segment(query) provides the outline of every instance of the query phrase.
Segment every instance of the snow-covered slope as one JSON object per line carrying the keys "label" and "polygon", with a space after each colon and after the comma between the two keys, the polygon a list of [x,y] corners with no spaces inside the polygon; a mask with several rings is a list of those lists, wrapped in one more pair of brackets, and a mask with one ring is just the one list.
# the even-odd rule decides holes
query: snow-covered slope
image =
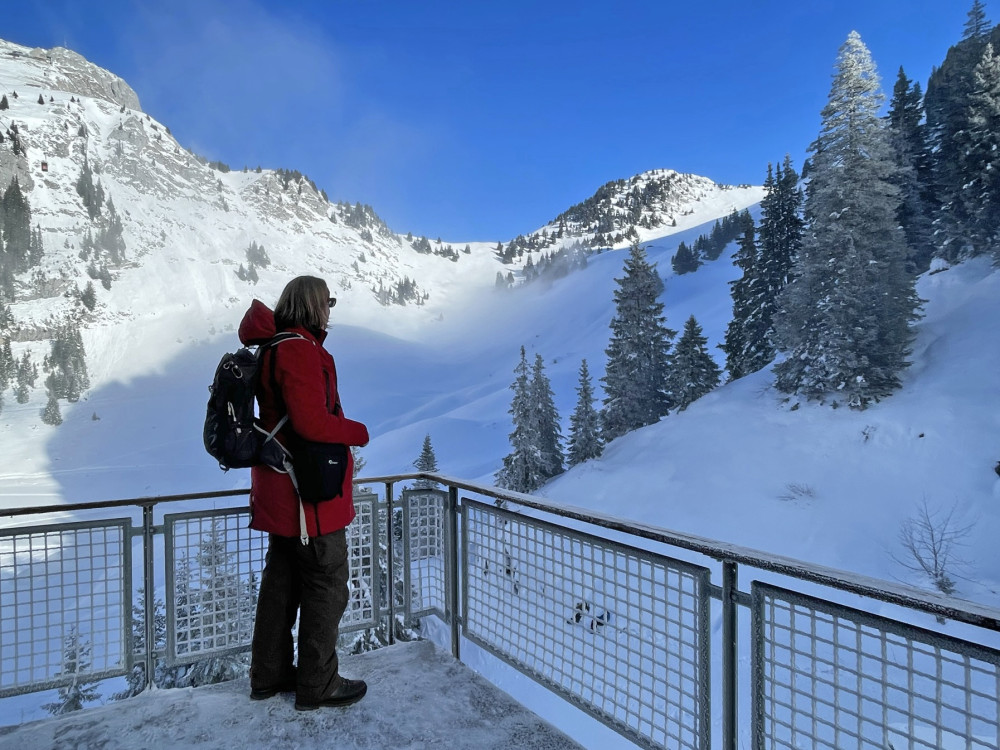
{"label": "snow-covered slope", "polygon": [[[61,52],[37,53],[0,43],[0,92],[19,91],[0,115],[0,129],[17,122],[28,156],[14,158],[9,143],[0,144],[0,182],[18,175],[44,237],[47,292],[35,294],[27,277],[15,305],[14,354],[30,350],[38,362],[48,350],[48,329],[68,315],[81,319],[93,386],[77,405],[63,405],[64,423],[56,429],[40,424],[43,388],[24,406],[7,397],[0,419],[0,442],[7,460],[0,470],[0,503],[10,506],[217,489],[246,485],[247,472],[221,473],[202,450],[200,433],[208,382],[221,352],[237,346],[233,328],[254,295],[272,304],[288,278],[304,272],[323,275],[340,299],[328,345],[337,357],[346,413],[368,423],[374,440],[363,452],[372,475],[409,470],[430,433],[443,472],[489,482],[508,449],[510,386],[520,346],[542,354],[565,423],[573,408],[579,362],[586,357],[595,378],[602,375],[615,280],[621,274],[625,233],[633,226],[665,279],[667,324],[676,329],[693,313],[713,345],[718,344],[731,314],[728,283],[738,275],[728,254],[681,278],[669,274],[669,259],[682,239],[690,245],[715,219],[759,201],[760,188],[723,188],[707,180],[661,170],[602,187],[590,205],[604,206],[624,240],[565,278],[502,291],[492,289],[497,271],[519,270],[525,256],[503,266],[495,255],[496,242],[445,241],[457,255],[422,254],[365,208],[330,205],[305,177],[274,171],[219,171],[191,155],[127,96],[127,88],[102,74],[83,91],[70,90]],[[990,546],[1000,530],[995,462],[1000,456],[997,373],[1000,339],[989,323],[1000,314],[1000,275],[980,260],[922,278],[919,292],[928,302],[902,392],[862,413],[785,401],[774,391],[769,370],[722,387],[685,411],[612,443],[603,459],[575,468],[542,490],[554,499],[881,577],[910,577],[893,560],[900,524],[924,501],[972,525],[963,554],[968,581],[959,581],[959,594],[995,603],[1000,564]],[[127,252],[109,291],[99,287],[97,309],[86,312],[72,293],[89,280],[78,250],[92,223],[75,188],[85,157],[123,220]],[[527,236],[547,238],[547,251],[597,235],[579,205],[567,211],[558,243],[559,219]],[[406,277],[428,295],[423,305],[381,305],[376,293]],[[236,276],[251,241],[264,246],[272,260],[255,285]],[[678,191],[669,196],[651,185],[670,182]]]}

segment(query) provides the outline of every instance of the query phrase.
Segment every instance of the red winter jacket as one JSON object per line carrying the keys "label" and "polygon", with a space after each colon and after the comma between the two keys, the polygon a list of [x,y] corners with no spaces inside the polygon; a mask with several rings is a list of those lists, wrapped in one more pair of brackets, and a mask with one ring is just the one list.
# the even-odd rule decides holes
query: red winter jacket
{"label": "red winter jacket", "polygon": [[[331,355],[322,345],[327,333],[316,334],[303,328],[291,328],[305,338],[288,340],[264,351],[257,393],[260,422],[270,431],[285,412],[273,389],[270,358],[274,357],[274,379],[290,419],[278,434],[282,444],[289,447],[289,426],[294,433],[307,440],[363,446],[370,440],[365,424],[343,417],[338,394],[335,364]],[[252,528],[286,537],[296,537],[300,535],[299,500],[289,476],[265,466],[256,466],[251,469],[250,511]],[[348,451],[348,466],[341,496],[315,504],[305,503],[305,514],[308,533],[311,538],[346,528],[355,516],[352,494],[353,459]],[[241,323],[238,336],[244,345],[262,344],[277,334],[273,312],[259,300],[254,300]]]}

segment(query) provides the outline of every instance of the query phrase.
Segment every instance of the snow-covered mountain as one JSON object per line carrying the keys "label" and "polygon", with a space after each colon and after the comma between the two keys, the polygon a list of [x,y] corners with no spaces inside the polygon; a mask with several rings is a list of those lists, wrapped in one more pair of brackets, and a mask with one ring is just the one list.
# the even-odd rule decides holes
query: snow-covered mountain
{"label": "snow-covered mountain", "polygon": [[[722,187],[704,178],[659,170],[608,184],[546,225],[519,237],[478,241],[409,237],[385,226],[371,207],[331,204],[306,176],[279,170],[233,170],[203,162],[139,109],[138,99],[125,83],[65,50],[32,50],[0,42],[0,93],[8,95],[9,109],[0,110],[0,188],[17,175],[44,241],[40,269],[18,276],[13,351],[43,361],[53,326],[69,317],[81,322],[92,385],[78,404],[63,406],[64,424],[53,429],[38,420],[45,398],[41,382],[23,406],[7,396],[0,419],[0,441],[7,461],[0,471],[0,505],[25,505],[245,487],[246,472],[221,473],[203,451],[200,435],[208,384],[221,352],[236,347],[235,326],[254,295],[272,304],[289,277],[303,273],[322,275],[340,299],[328,345],[337,357],[346,413],[368,423],[373,439],[363,453],[372,475],[409,470],[430,433],[443,472],[489,483],[508,449],[510,386],[520,347],[542,354],[564,422],[573,409],[579,363],[586,358],[597,380],[602,372],[623,248],[637,236],[664,277],[667,324],[676,329],[694,314],[712,345],[719,344],[732,312],[728,283],[738,276],[729,251],[691,275],[672,276],[669,261],[681,240],[691,245],[716,219],[759,202],[761,187]],[[1000,275],[982,259],[923,277],[918,292],[928,301],[902,391],[863,413],[783,400],[768,369],[720,388],[681,413],[613,442],[603,459],[579,466],[542,489],[553,499],[863,573],[923,584],[894,563],[900,526],[923,501],[968,526],[960,594],[995,604],[1000,570],[991,542],[1000,532],[999,489],[993,465],[1000,456],[1000,422],[991,409],[999,400],[1000,335],[988,324],[1000,314]],[[81,259],[86,237],[105,228],[109,201],[122,221],[124,260],[111,268],[110,290],[98,284],[93,312],[78,299],[94,255]],[[586,268],[562,278],[495,291],[495,279],[563,247],[593,251]],[[75,185],[88,167],[104,193],[103,213],[92,220]],[[418,290],[405,304],[383,303],[403,281]],[[270,262],[249,268],[250,247],[264,246]],[[523,250],[502,263],[497,244]],[[16,154],[7,132],[15,124],[23,153]]]}
{"label": "snow-covered mountain", "polygon": [[[168,126],[143,113],[136,95],[125,82],[65,49],[34,50],[0,41],[0,90],[8,96],[9,108],[0,112],[0,131],[9,133],[0,150],[0,189],[16,177],[30,204],[33,224],[41,228],[45,255],[39,278],[25,279],[15,308],[15,339],[45,338],[56,320],[81,313],[72,290],[86,286],[88,261],[80,257],[86,234],[99,232],[111,201],[123,224],[124,262],[110,269],[114,278],[110,291],[98,290],[97,309],[88,317],[87,327],[182,315],[189,317],[191,334],[203,334],[232,322],[229,307],[242,305],[249,284],[237,274],[252,243],[264,247],[272,264],[253,268],[264,296],[294,274],[312,272],[327,278],[335,294],[349,298],[362,320],[380,318],[378,303],[423,301],[429,317],[438,316],[458,292],[493,284],[497,271],[516,271],[528,259],[523,255],[501,265],[495,254],[496,242],[440,241],[401,235],[386,226],[369,206],[334,205],[308,176],[279,169],[230,170],[226,165],[207,163],[174,140]],[[623,181],[618,191],[630,207],[637,205],[633,183],[666,185],[639,210],[644,225],[660,226],[682,216],[679,229],[759,201],[760,188],[729,188],[697,176],[660,172]],[[91,218],[76,185],[88,166],[106,201],[103,215]],[[594,227],[575,223],[571,230],[544,246],[549,252],[574,242],[593,240]],[[623,205],[605,185],[601,200]],[[396,293],[402,281],[410,282],[409,300]],[[617,223],[619,231],[628,228],[627,218]],[[15,130],[20,150],[9,136]]]}

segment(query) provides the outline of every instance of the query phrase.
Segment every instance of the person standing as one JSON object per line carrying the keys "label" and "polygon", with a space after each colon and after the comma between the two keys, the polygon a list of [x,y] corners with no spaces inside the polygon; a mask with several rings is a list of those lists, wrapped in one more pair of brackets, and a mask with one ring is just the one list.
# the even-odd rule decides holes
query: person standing
{"label": "person standing", "polygon": [[[261,581],[251,651],[251,699],[262,700],[281,692],[296,691],[295,709],[304,711],[351,704],[363,698],[368,688],[364,681],[347,679],[339,674],[336,646],[340,622],[348,604],[348,553],[346,529],[355,516],[352,494],[353,458],[347,448],[345,475],[338,494],[315,503],[302,501],[289,473],[262,464],[251,469],[250,527],[270,534]],[[344,417],[339,398],[337,374],[333,357],[323,346],[331,310],[336,303],[323,279],[302,275],[287,283],[273,311],[255,298],[238,328],[243,345],[262,345],[282,331],[299,335],[264,349],[256,388],[260,425],[270,432],[286,414],[288,419],[276,435],[280,443],[293,451],[304,441],[351,446],[366,445],[370,437],[364,424]],[[298,615],[298,667],[293,664],[293,628]]]}

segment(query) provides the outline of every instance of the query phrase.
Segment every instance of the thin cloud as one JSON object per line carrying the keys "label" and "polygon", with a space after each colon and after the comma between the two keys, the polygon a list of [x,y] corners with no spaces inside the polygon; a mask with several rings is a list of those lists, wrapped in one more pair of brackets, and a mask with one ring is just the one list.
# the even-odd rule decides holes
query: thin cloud
{"label": "thin cloud", "polygon": [[224,150],[229,158],[259,158],[282,153],[274,148],[275,140],[308,140],[304,147],[314,146],[312,133],[321,122],[337,123],[344,108],[343,64],[331,42],[296,18],[280,16],[253,2],[238,2],[218,6],[186,0],[161,7],[138,7],[123,35],[135,61],[135,80],[128,81],[139,94],[145,110],[182,131],[176,134],[190,147],[219,153]]}

